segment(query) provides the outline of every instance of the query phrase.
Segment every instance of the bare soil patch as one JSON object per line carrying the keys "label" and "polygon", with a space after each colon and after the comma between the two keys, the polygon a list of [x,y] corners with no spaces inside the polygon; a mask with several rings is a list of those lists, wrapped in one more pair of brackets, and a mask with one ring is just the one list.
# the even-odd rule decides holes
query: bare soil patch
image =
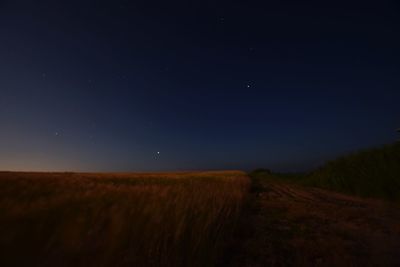
{"label": "bare soil patch", "polygon": [[364,199],[319,189],[304,187],[290,183],[270,180],[264,180],[253,186],[253,191],[249,199],[247,209],[241,220],[241,226],[234,238],[237,245],[232,247],[227,253],[222,265],[235,266],[400,266],[400,208],[397,204],[371,199]]}

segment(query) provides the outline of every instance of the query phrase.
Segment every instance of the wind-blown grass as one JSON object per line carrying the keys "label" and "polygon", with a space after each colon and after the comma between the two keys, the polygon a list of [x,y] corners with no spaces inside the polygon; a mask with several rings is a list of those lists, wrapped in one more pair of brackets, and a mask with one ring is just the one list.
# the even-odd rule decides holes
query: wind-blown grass
{"label": "wind-blown grass", "polygon": [[2,172],[0,176],[0,266],[212,266],[216,256],[223,247],[225,239],[232,231],[249,186],[249,178],[243,172],[213,172],[162,174],[85,174],[63,173],[12,173]]}

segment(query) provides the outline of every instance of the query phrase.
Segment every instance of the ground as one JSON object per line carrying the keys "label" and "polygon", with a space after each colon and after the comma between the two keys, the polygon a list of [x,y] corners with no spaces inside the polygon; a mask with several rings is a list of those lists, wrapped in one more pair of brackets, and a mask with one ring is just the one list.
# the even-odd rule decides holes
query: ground
{"label": "ground", "polygon": [[237,234],[233,237],[235,245],[228,249],[224,259],[220,265],[231,266],[377,266],[400,266],[400,210],[397,204],[376,200],[359,198],[314,188],[304,187],[290,183],[268,179],[255,181],[253,189],[248,201],[247,208],[242,217]]}
{"label": "ground", "polygon": [[251,188],[250,179],[245,172],[218,172],[138,174],[18,173],[0,172],[0,266],[206,266],[215,266],[229,267],[286,266],[400,266],[400,203],[376,199],[365,199],[310,187],[300,186],[295,180],[268,173],[262,176],[253,176]]}

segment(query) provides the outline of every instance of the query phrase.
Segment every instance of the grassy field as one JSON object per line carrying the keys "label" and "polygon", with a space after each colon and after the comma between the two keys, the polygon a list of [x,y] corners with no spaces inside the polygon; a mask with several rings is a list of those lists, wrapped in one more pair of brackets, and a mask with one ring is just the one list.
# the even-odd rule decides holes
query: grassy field
{"label": "grassy field", "polygon": [[[307,240],[319,237],[322,244],[338,244],[343,241],[336,249],[344,247],[350,234],[354,240],[363,240],[371,246],[363,252],[376,251],[373,244],[394,238],[387,248],[388,258],[392,257],[397,263],[398,257],[391,250],[398,247],[399,233],[396,229],[400,215],[397,208],[388,213],[386,206],[373,202],[314,188],[318,187],[365,197],[400,200],[400,143],[358,152],[330,162],[318,169],[309,173],[279,174],[263,169],[250,173],[252,180],[251,191],[249,178],[243,171],[134,174],[46,173],[30,173],[0,172],[0,266],[213,266],[217,264],[225,266],[240,266],[240,262],[269,262],[275,260],[281,263],[288,262],[288,255],[292,255],[292,261],[299,255],[308,255]],[[362,262],[358,246],[350,246],[348,256],[356,262]],[[332,248],[320,245],[320,254],[329,260]],[[310,231],[306,237],[295,231],[299,226]],[[346,233],[342,241],[335,239],[339,233]],[[302,244],[293,245],[292,239]],[[291,237],[283,242],[282,236]],[[386,232],[390,225],[393,232]],[[331,213],[332,209],[343,213]],[[235,255],[240,255],[236,263]],[[381,260],[378,252],[376,259]],[[360,219],[366,221],[360,225]],[[326,231],[331,226],[331,233]],[[376,250],[382,249],[380,244]]]}
{"label": "grassy field", "polygon": [[0,266],[212,266],[233,229],[249,187],[250,181],[244,172],[211,172],[147,174],[91,174],[69,173],[20,173],[0,172]]}
{"label": "grassy field", "polygon": [[299,183],[305,185],[323,188],[354,195],[365,197],[381,198],[396,201],[400,201],[400,142],[395,144],[387,145],[377,148],[360,151],[339,158],[329,162],[318,169],[308,173],[286,174],[280,174],[272,173],[267,170],[256,170],[250,174],[255,180],[260,179],[276,179],[284,181]]}

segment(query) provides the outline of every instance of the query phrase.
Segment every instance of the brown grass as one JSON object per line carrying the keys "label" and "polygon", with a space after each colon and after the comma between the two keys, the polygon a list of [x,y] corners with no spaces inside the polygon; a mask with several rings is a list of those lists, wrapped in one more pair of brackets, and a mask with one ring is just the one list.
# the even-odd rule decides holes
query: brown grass
{"label": "brown grass", "polygon": [[153,174],[93,174],[71,173],[0,173],[0,266],[212,266],[226,239],[234,227],[250,182],[247,176],[241,172],[226,172],[167,173]]}

